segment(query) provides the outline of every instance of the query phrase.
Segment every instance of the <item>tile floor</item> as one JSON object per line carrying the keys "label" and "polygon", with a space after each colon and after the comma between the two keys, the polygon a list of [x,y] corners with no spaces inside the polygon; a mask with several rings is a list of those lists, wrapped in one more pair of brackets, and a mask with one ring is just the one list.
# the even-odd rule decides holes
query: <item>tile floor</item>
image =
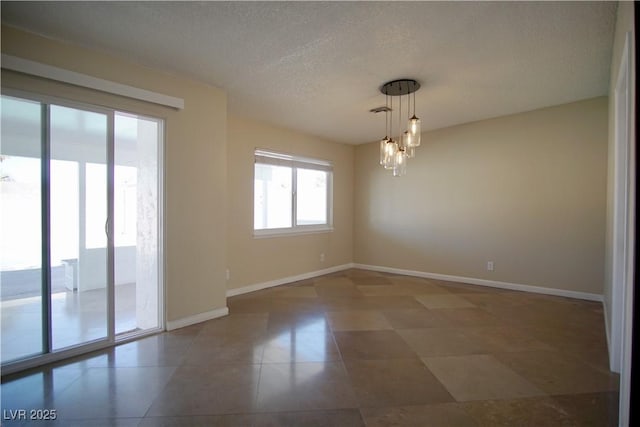
{"label": "tile floor", "polygon": [[228,299],[229,316],[152,337],[3,379],[1,390],[3,425],[29,425],[25,422],[7,420],[16,409],[56,409],[58,420],[52,423],[38,422],[33,425],[90,426],[530,426],[617,426],[618,376],[608,371],[602,306],[596,303],[358,270],[350,270]]}
{"label": "tile floor", "polygon": [[[106,338],[107,332],[107,298],[105,288],[81,292],[59,290],[51,295],[52,330],[53,346],[55,350],[93,340]],[[42,302],[39,296],[24,296],[20,298],[9,299],[0,301],[0,352],[1,360],[8,361],[19,359],[31,354],[40,354],[42,347]],[[136,316],[136,283],[115,286],[115,329],[117,334],[135,331],[137,327]]]}

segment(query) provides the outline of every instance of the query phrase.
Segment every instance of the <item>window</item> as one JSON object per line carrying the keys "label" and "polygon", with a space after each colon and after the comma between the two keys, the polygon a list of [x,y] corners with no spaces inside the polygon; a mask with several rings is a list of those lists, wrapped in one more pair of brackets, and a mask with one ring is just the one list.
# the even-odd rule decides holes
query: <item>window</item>
{"label": "window", "polygon": [[259,236],[291,233],[328,231],[332,229],[332,165],[329,161],[306,158],[260,150],[255,150],[254,182],[254,235]]}

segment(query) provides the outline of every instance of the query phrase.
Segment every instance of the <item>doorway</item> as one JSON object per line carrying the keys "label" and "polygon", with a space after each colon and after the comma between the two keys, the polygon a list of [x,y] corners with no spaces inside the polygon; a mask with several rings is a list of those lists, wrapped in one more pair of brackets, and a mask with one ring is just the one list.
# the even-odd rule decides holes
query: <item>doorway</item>
{"label": "doorway", "polygon": [[0,148],[0,246],[1,359],[4,372],[31,366],[114,343],[124,337],[162,330],[162,162],[163,120],[96,107],[21,94],[1,96],[2,144]]}

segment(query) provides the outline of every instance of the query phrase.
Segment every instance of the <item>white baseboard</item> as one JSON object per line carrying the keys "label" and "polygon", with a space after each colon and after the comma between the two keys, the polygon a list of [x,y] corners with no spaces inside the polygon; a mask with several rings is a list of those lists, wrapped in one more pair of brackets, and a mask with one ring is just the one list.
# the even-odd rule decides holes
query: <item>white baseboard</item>
{"label": "white baseboard", "polygon": [[181,328],[213,319],[221,317],[228,315],[229,311],[228,307],[221,308],[202,313],[197,314],[176,320],[166,322],[166,327],[167,331]]}
{"label": "white baseboard", "polygon": [[389,267],[355,263],[348,263],[325,269],[277,279],[237,288],[227,290],[226,296],[230,297],[286,284],[316,277],[352,268],[383,272],[432,279],[465,283],[475,285],[533,293],[558,296],[604,303],[603,295],[598,294],[521,284],[466,277],[433,273]]}
{"label": "white baseboard", "polygon": [[599,302],[603,302],[603,295],[590,293],[529,285],[520,284],[474,278],[433,273],[395,268],[354,263],[352,268],[358,268],[368,270],[391,273],[438,280],[451,281],[483,286],[534,293],[558,296]]}
{"label": "white baseboard", "polygon": [[230,297],[256,291],[297,281],[304,280],[332,273],[355,267],[353,263],[349,263],[324,269],[293,276],[286,277],[237,288],[227,290],[226,296]]}

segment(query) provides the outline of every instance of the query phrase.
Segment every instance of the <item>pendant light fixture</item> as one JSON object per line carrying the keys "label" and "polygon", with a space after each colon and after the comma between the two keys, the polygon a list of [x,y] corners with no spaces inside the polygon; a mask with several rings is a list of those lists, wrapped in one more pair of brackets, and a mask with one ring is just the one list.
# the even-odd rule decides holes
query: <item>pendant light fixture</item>
{"label": "pendant light fixture", "polygon": [[[415,80],[409,79],[398,79],[383,84],[380,90],[386,97],[385,107],[381,107],[371,110],[372,113],[385,112],[385,136],[380,142],[380,158],[379,163],[386,169],[392,170],[393,176],[402,176],[406,174],[407,160],[415,156],[415,149],[420,145],[421,139],[420,119],[416,116],[415,107],[415,92],[420,88],[420,84]],[[393,101],[393,97],[399,97],[397,118],[398,124],[397,135],[394,139],[393,121]],[[407,115],[403,117],[402,108],[403,96],[407,97]],[[413,113],[410,117],[411,112],[411,94],[413,94]],[[404,119],[407,126],[402,126]]]}

